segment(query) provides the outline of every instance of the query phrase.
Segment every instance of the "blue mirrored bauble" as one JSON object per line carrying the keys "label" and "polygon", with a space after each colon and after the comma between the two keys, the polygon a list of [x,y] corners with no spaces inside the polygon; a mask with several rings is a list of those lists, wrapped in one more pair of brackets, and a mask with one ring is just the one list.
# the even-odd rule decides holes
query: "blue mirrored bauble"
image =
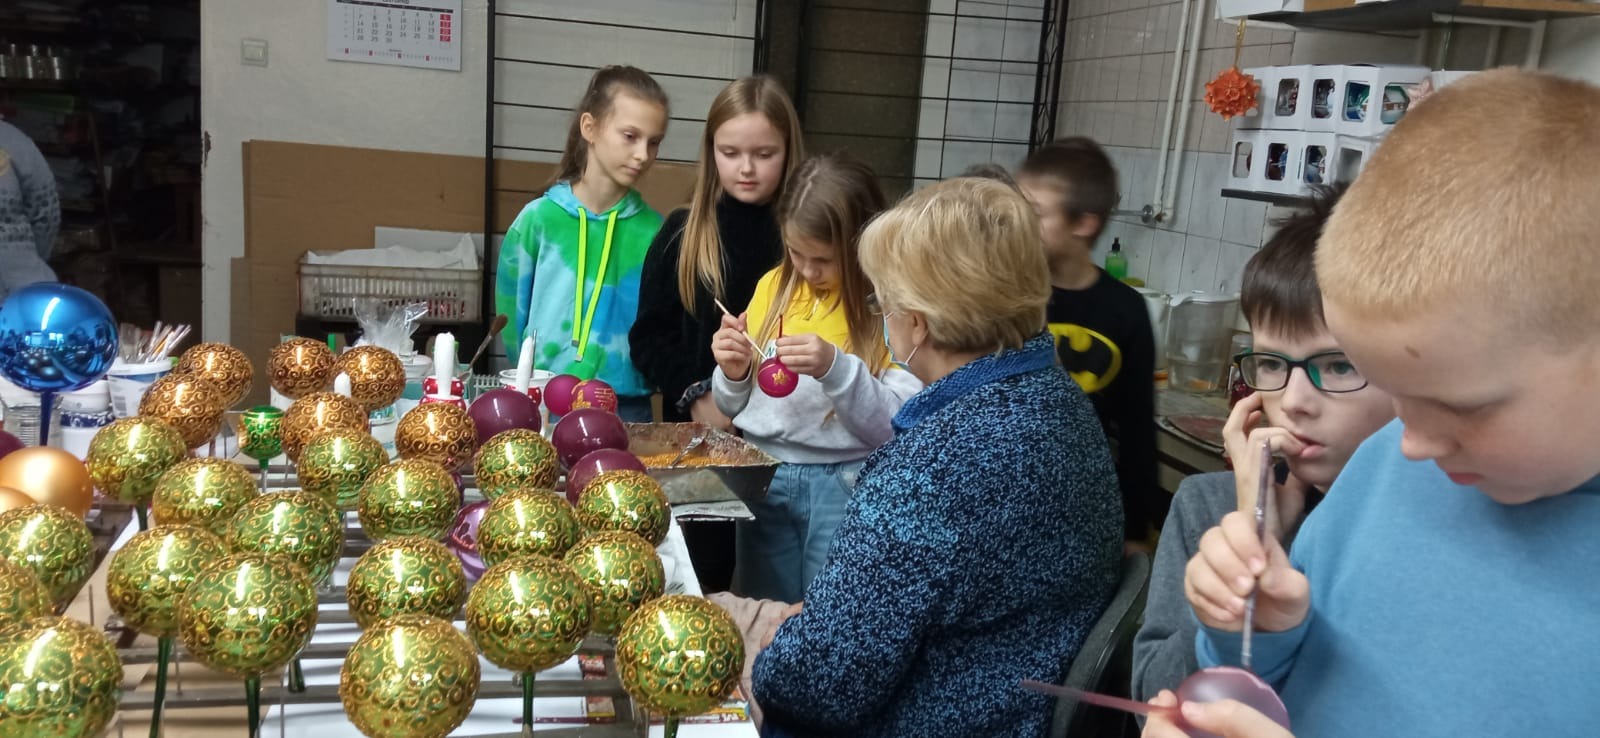
{"label": "blue mirrored bauble", "polygon": [[118,353],[117,326],[108,308],[94,295],[82,289],[62,284],[41,282],[28,285],[11,293],[0,306],[0,376],[21,387],[36,392],[60,392],[80,389],[104,377]]}

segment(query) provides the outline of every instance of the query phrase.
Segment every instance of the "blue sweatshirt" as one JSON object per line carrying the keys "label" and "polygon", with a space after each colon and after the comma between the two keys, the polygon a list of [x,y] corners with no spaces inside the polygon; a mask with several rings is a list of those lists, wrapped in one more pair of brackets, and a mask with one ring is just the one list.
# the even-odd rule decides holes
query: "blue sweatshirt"
{"label": "blue sweatshirt", "polygon": [[[1376,736],[1600,736],[1600,612],[1600,479],[1565,494],[1514,506],[1502,505],[1472,488],[1455,485],[1431,462],[1407,461],[1400,452],[1401,422],[1394,421],[1363,444],[1296,537],[1290,560],[1310,581],[1312,609],[1302,626],[1286,633],[1256,634],[1253,665],[1284,697],[1297,738]],[[1201,665],[1237,664],[1239,635],[1205,628],[1195,638]]]}

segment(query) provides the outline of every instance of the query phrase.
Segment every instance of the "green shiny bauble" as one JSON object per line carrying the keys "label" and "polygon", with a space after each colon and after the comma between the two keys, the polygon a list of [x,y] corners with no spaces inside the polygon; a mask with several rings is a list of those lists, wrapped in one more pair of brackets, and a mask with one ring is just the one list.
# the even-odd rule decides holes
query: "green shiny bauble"
{"label": "green shiny bauble", "polygon": [[349,611],[359,626],[365,628],[391,617],[404,614],[425,614],[452,621],[468,588],[463,568],[455,554],[440,542],[417,536],[403,536],[389,539],[373,546],[359,558],[351,570],[346,588]]}
{"label": "green shiny bauble", "polygon": [[327,432],[312,439],[301,452],[297,468],[301,489],[321,497],[342,511],[356,508],[358,494],[367,479],[378,469],[389,461],[388,455],[380,443],[367,433],[345,429],[340,429]]}
{"label": "green shiny bauble", "polygon": [[282,557],[253,553],[237,553],[212,563],[203,570],[180,599],[178,636],[184,648],[203,664],[215,670],[246,678],[284,666],[309,643],[317,620],[317,597],[312,582],[301,570]]}
{"label": "green shiny bauble", "polygon": [[52,599],[49,591],[32,571],[5,558],[0,558],[0,623],[11,623],[34,617],[47,616],[53,613]]}
{"label": "green shiny bauble", "polygon": [[342,515],[332,505],[315,495],[302,491],[287,491],[258,496],[246,503],[227,524],[225,538],[232,551],[251,552],[282,556],[298,567],[315,583],[323,582],[334,570],[342,554],[344,529]]}
{"label": "green shiny bauble", "polygon": [[146,417],[130,417],[117,420],[99,430],[90,443],[86,459],[86,466],[97,488],[106,496],[138,505],[148,504],[161,475],[188,457],[182,435],[170,425],[158,419]]}
{"label": "green shiny bauble", "polygon": [[476,457],[474,468],[476,484],[486,498],[493,500],[508,489],[536,489],[553,490],[560,474],[560,461],[553,445],[537,432],[523,429],[513,429],[498,434],[482,445]]}
{"label": "green shiny bauble", "polygon": [[239,430],[240,451],[245,455],[259,462],[268,462],[282,453],[282,429],[285,411],[270,405],[261,405],[246,410],[240,415]]}
{"label": "green shiny bauble", "polygon": [[244,504],[259,494],[255,478],[245,467],[230,461],[213,458],[197,458],[182,462],[163,474],[156,485],[151,510],[156,523],[164,525],[194,525],[203,527],[220,536],[224,534],[227,523]]}
{"label": "green shiny bauble", "polygon": [[489,568],[470,591],[466,608],[467,633],[487,660],[502,668],[519,672],[537,672],[564,662],[574,654],[589,629],[592,616],[591,593],[574,571],[564,563],[537,556],[523,556]]}
{"label": "green shiny bauble", "polygon": [[205,529],[193,526],[158,526],[134,535],[123,547],[112,553],[107,572],[106,590],[112,609],[138,632],[158,637],[176,636],[178,625],[177,609],[182,595],[205,567],[225,557],[229,551],[222,540]]}
{"label": "green shiny bauble", "polygon": [[591,631],[602,636],[614,635],[629,615],[646,602],[662,596],[666,585],[664,568],[657,552],[646,540],[632,533],[611,531],[592,535],[582,540],[567,553],[564,560],[592,589],[595,608]]}
{"label": "green shiny bauble", "polygon": [[581,530],[570,503],[552,492],[532,490],[512,490],[494,500],[484,513],[477,532],[478,552],[486,565],[492,566],[520,555],[530,554],[559,559],[581,538]]}
{"label": "green shiny bauble", "polygon": [[366,631],[349,649],[340,673],[339,694],[346,716],[362,733],[373,738],[443,738],[463,723],[474,705],[481,675],[477,654],[471,642],[447,620],[412,613],[384,620]]}
{"label": "green shiny bauble", "polygon": [[604,473],[593,478],[582,491],[577,506],[578,520],[588,532],[615,530],[631,532],[641,536],[653,546],[659,546],[665,538],[670,524],[670,504],[659,482],[644,472],[624,470]]}
{"label": "green shiny bauble", "polygon": [[359,493],[357,511],[365,534],[374,541],[381,541],[395,536],[418,535],[437,540],[447,532],[453,523],[460,504],[460,494],[449,471],[437,463],[420,459],[407,459],[380,467],[367,481]]}
{"label": "green shiny bauble", "polygon": [[115,713],[120,699],[123,666],[114,646],[104,633],[89,625],[63,617],[46,616],[13,622],[0,628],[0,728],[0,738],[89,738],[100,735]]}
{"label": "green shiny bauble", "polygon": [[35,504],[0,513],[0,556],[31,571],[46,588],[55,604],[63,604],[70,600],[93,571],[93,536],[85,522],[66,510],[52,505]]}
{"label": "green shiny bauble", "polygon": [[616,640],[616,658],[623,687],[641,706],[671,718],[703,713],[723,702],[737,686],[744,661],[744,642],[736,623],[726,611],[703,598],[685,595],[669,595],[644,604],[625,623]]}

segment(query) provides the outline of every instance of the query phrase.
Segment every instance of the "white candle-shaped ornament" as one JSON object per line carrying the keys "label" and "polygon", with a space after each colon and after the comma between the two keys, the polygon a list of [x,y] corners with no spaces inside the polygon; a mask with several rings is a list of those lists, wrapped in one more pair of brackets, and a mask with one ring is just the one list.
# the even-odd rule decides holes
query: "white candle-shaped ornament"
{"label": "white candle-shaped ornament", "polygon": [[437,335],[434,348],[434,360],[435,376],[439,393],[447,395],[450,391],[455,361],[455,341],[453,335],[447,331]]}
{"label": "white candle-shaped ornament", "polygon": [[532,337],[527,337],[522,343],[515,375],[515,390],[519,393],[527,393],[531,380],[534,356],[534,341]]}
{"label": "white candle-shaped ornament", "polygon": [[342,372],[335,377],[333,391],[337,394],[349,397],[352,395],[352,384],[349,375]]}

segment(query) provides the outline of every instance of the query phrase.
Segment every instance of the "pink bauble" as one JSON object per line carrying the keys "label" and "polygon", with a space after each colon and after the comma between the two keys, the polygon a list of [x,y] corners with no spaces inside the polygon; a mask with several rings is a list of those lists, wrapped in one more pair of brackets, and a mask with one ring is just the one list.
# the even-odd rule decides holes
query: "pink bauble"
{"label": "pink bauble", "polygon": [[571,409],[591,408],[615,413],[618,405],[618,398],[613,388],[606,382],[597,379],[579,382],[574,388],[571,403]]}
{"label": "pink bauble", "polygon": [[629,439],[625,425],[616,415],[595,409],[577,409],[563,416],[553,430],[551,440],[564,466],[570,469],[582,457],[594,451],[605,448],[628,449]]}
{"label": "pink bauble", "polygon": [[604,448],[586,454],[573,464],[567,476],[566,496],[575,506],[582,491],[594,477],[606,472],[623,470],[646,471],[644,464],[632,453],[626,449]]}
{"label": "pink bauble", "polygon": [[[1203,669],[1188,676],[1178,687],[1177,696],[1180,702],[1213,702],[1228,699],[1235,700],[1261,713],[1284,728],[1289,728],[1289,718],[1285,705],[1271,686],[1250,671],[1235,667],[1222,666]],[[1191,738],[1220,738],[1213,734],[1185,725],[1181,725]]]}
{"label": "pink bauble", "polygon": [[551,415],[559,417],[568,414],[573,409],[572,404],[574,389],[582,380],[575,376],[568,374],[560,374],[551,378],[544,388],[543,393],[545,406]]}
{"label": "pink bauble", "polygon": [[488,499],[464,506],[458,514],[454,523],[445,539],[446,545],[454,552],[461,563],[469,582],[476,582],[486,568],[478,552],[477,539],[477,531],[482,518],[490,503]]}
{"label": "pink bauble", "polygon": [[764,393],[775,398],[785,397],[794,392],[799,382],[799,375],[790,369],[775,356],[762,362],[759,367],[757,375],[757,381],[759,386]]}

